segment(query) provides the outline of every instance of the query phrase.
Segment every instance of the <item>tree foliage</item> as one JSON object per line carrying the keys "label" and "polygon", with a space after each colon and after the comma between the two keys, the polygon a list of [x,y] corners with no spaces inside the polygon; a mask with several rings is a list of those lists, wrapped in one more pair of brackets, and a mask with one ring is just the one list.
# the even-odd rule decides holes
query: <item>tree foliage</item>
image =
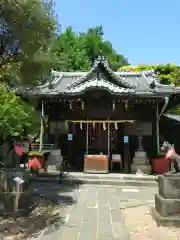
{"label": "tree foliage", "polygon": [[50,0],[10,0],[1,0],[0,5],[1,9],[0,28],[0,38],[1,42],[0,47],[0,81],[15,82],[28,85],[41,80],[42,77],[48,73],[53,66],[55,60],[48,50],[50,45],[54,39],[56,28],[56,19],[53,8],[53,2]]}
{"label": "tree foliage", "polygon": [[[161,84],[175,84],[176,86],[180,86],[180,66],[178,66],[174,64],[165,64],[163,65],[146,65],[130,66],[126,66],[119,68],[119,71],[129,71],[138,72],[150,70],[154,70],[155,74],[157,74]],[[175,106],[168,111],[171,113],[180,115],[180,105],[177,105]]]}
{"label": "tree foliage", "polygon": [[117,53],[113,48],[110,42],[104,40],[104,35],[102,26],[93,28],[89,28],[85,33],[78,33],[74,32],[72,28],[68,27],[65,32],[61,33],[56,40],[52,46],[51,51],[58,59],[58,64],[55,69],[61,71],[89,71],[92,66],[96,58],[100,55],[106,56],[108,59],[111,68],[115,71],[121,66],[128,65],[128,61],[124,56]]}
{"label": "tree foliage", "polygon": [[64,71],[85,71],[89,69],[90,69],[91,63],[87,56],[86,51],[82,46],[80,42],[79,40],[78,42],[79,37],[77,33],[73,32],[72,27],[71,29],[70,27],[66,29],[66,31],[58,36],[51,48],[51,53],[57,57],[58,61],[56,67],[55,65],[55,70]]}
{"label": "tree foliage", "polygon": [[150,70],[154,70],[154,71],[158,76],[159,79],[162,84],[174,84],[178,86],[180,85],[180,66],[178,66],[174,64],[161,64],[159,65],[147,65],[129,66],[124,66],[120,68],[119,67],[119,71],[129,71],[138,72]]}
{"label": "tree foliage", "polygon": [[15,92],[11,91],[8,90],[5,85],[1,85],[0,90],[0,132],[1,130],[0,138],[10,136],[22,136],[25,132],[28,133],[32,131],[36,126],[38,126],[37,114],[33,106],[24,102],[17,96]]}

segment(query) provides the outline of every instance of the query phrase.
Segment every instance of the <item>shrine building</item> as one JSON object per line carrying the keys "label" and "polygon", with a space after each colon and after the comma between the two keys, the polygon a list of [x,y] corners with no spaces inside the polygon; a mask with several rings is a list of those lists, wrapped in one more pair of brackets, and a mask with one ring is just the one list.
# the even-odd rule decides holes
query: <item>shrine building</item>
{"label": "shrine building", "polygon": [[180,88],[173,85],[162,85],[153,71],[137,72],[113,72],[108,65],[107,59],[103,57],[99,57],[95,62],[93,68],[88,72],[61,72],[53,71],[50,80],[45,84],[40,86],[33,90],[26,92],[26,98],[37,104],[38,108],[41,112],[48,126],[48,131],[45,131],[42,140],[44,144],[49,143],[54,144],[55,148],[60,149],[63,156],[68,162],[72,169],[88,172],[108,172],[119,169],[122,172],[135,172],[138,170],[151,174],[151,159],[158,155],[160,142],[159,135],[159,122],[162,115],[171,107],[177,105],[180,94]]}

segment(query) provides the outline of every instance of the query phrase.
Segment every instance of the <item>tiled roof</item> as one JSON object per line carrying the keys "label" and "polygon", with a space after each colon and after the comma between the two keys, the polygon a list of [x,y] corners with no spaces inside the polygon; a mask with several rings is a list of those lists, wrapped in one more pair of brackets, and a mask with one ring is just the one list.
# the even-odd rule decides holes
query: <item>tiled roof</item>
{"label": "tiled roof", "polygon": [[88,89],[104,89],[110,92],[115,93],[135,93],[135,90],[130,88],[126,88],[120,87],[114,84],[109,82],[109,81],[102,79],[101,80],[95,79],[90,79],[92,80],[87,80],[87,81],[82,83],[82,84],[71,87],[66,89],[65,92],[66,93],[72,94],[73,93],[77,93],[77,94],[85,92]]}
{"label": "tiled roof", "polygon": [[109,67],[107,62],[105,58],[101,57],[102,58],[98,58],[93,67],[89,72],[62,72],[52,71],[52,79],[45,84],[38,87],[34,90],[28,91],[29,94],[41,96],[67,95],[74,95],[81,94],[90,89],[102,89],[107,90],[113,94],[121,95],[125,93],[140,95],[148,95],[153,96],[159,95],[166,94],[180,93],[180,87],[176,87],[173,85],[164,85],[160,84],[158,80],[153,71],[137,72],[113,72]]}

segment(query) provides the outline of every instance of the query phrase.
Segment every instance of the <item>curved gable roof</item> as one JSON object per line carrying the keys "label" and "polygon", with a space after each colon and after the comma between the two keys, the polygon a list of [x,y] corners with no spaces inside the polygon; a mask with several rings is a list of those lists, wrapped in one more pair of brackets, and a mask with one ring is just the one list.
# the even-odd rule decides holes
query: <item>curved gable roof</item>
{"label": "curved gable roof", "polygon": [[169,94],[180,93],[180,88],[173,85],[164,85],[160,84],[158,80],[153,71],[135,72],[114,72],[108,67],[107,59],[103,57],[99,57],[95,62],[93,68],[88,72],[62,72],[52,71],[51,79],[46,84],[39,86],[33,91],[28,91],[29,94],[43,96],[68,95],[72,95],[83,94],[86,90],[93,89],[100,89],[107,90],[113,94],[117,94],[121,95],[125,93],[140,95],[140,96],[145,95],[155,96],[158,95]]}

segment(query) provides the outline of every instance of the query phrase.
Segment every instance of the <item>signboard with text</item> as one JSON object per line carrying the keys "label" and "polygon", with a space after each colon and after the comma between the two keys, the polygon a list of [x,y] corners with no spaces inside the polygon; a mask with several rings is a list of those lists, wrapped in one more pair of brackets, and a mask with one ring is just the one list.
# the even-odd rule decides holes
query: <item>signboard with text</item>
{"label": "signboard with text", "polygon": [[124,136],[124,143],[128,143],[129,141],[129,137],[128,136]]}
{"label": "signboard with text", "polygon": [[72,134],[68,134],[68,141],[72,141],[73,139],[73,135]]}

